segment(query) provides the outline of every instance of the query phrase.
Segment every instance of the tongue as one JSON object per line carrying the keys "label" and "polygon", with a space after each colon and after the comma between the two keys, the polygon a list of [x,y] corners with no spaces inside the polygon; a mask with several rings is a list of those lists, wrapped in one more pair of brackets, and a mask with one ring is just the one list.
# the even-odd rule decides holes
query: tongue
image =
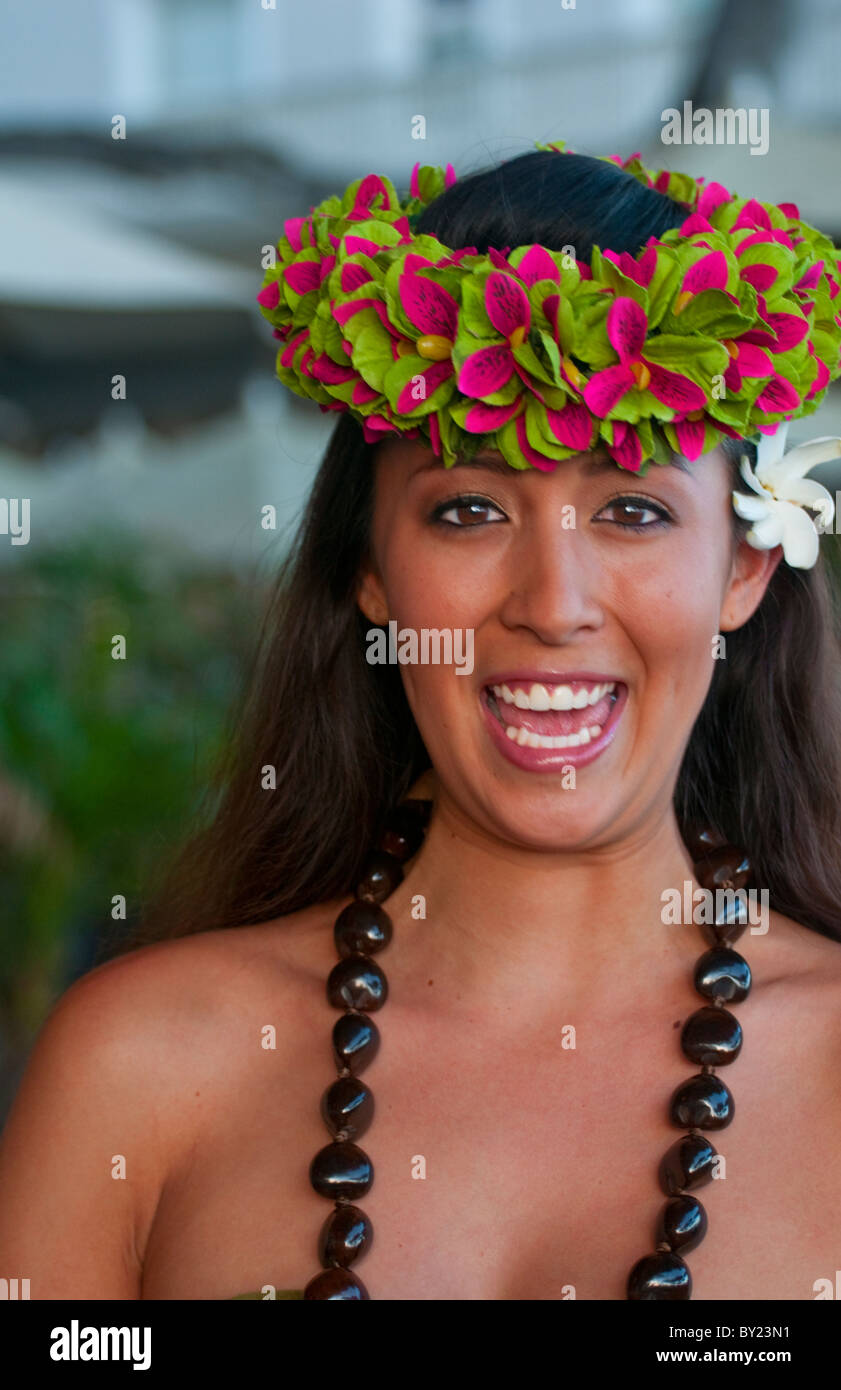
{"label": "tongue", "polygon": [[612,705],[610,695],[606,695],[594,705],[566,711],[536,711],[528,709],[520,709],[498,699],[497,706],[503,723],[525,728],[531,732],[548,736],[567,735],[580,732],[582,728],[589,727],[595,724],[605,725]]}

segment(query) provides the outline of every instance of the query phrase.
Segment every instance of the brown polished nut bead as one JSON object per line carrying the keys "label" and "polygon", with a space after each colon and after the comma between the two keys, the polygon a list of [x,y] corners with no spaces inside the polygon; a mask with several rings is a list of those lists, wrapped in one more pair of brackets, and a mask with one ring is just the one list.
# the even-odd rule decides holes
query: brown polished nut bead
{"label": "brown polished nut bead", "polygon": [[424,803],[417,802],[412,804],[404,802],[393,811],[377,844],[378,849],[385,852],[403,862],[412,857],[423,842],[427,822],[416,808]]}
{"label": "brown polished nut bead", "polygon": [[359,1074],[374,1060],[380,1048],[380,1034],[375,1022],[364,1014],[345,1013],[335,1023],[332,1034],[333,1056],[338,1069],[346,1068],[354,1074]]}
{"label": "brown polished nut bead", "polygon": [[375,851],[369,855],[356,888],[355,895],[360,900],[378,903],[387,898],[403,879],[403,871],[400,861],[390,854],[379,851]]}
{"label": "brown polished nut bead", "polygon": [[699,924],[703,936],[710,946],[729,946],[741,937],[748,925],[748,913],[747,902],[735,896],[740,891],[744,895],[747,890],[733,890],[733,897],[725,906],[724,910],[717,914],[718,920],[712,923],[704,922]]}
{"label": "brown polished nut bead", "polygon": [[693,861],[701,860],[713,851],[728,846],[727,837],[710,827],[698,829],[691,827],[685,830],[683,837],[685,843]]}
{"label": "brown polished nut bead", "polygon": [[734,1015],[722,1007],[705,1007],[696,1011],[686,1021],[681,1032],[681,1046],[685,1055],[695,1064],[719,1066],[732,1063],[738,1056],[742,1046],[742,1029]]}
{"label": "brown polished nut bead", "polygon": [[712,890],[729,887],[735,889],[744,888],[748,883],[753,871],[749,857],[733,846],[723,846],[712,851],[694,865],[695,875],[702,887]]}
{"label": "brown polished nut bead", "polygon": [[699,994],[712,1000],[737,1003],[747,998],[751,985],[751,972],[747,961],[737,952],[726,946],[717,945],[703,954],[696,964],[694,975],[694,985]]}
{"label": "brown polished nut bead", "polygon": [[627,1286],[627,1298],[632,1301],[687,1300],[691,1298],[692,1284],[690,1271],[681,1257],[669,1251],[652,1254],[638,1261],[629,1274]]}
{"label": "brown polished nut bead", "polygon": [[353,901],[341,911],[334,924],[334,939],[338,953],[343,958],[353,955],[371,955],[387,946],[392,938],[393,926],[390,918],[383,908],[373,902],[363,901]]}
{"label": "brown polished nut bead", "polygon": [[370,1190],[374,1176],[373,1164],[367,1154],[359,1147],[349,1141],[338,1141],[324,1146],[313,1158],[310,1165],[310,1183],[318,1195],[334,1200],[341,1198],[356,1201]]}
{"label": "brown polished nut bead", "polygon": [[673,1093],[669,1106],[669,1117],[672,1123],[682,1128],[705,1130],[719,1129],[731,1124],[735,1111],[735,1102],[727,1086],[716,1075],[700,1073],[680,1084]]}
{"label": "brown polished nut bead", "polygon": [[328,1129],[334,1137],[341,1133],[345,1139],[357,1140],[368,1130],[374,1115],[374,1093],[361,1081],[352,1076],[338,1078],[326,1089],[321,1102],[321,1114]]}
{"label": "brown polished nut bead", "polygon": [[387,998],[388,987],[385,975],[375,961],[365,956],[356,955],[341,960],[331,969],[327,982],[327,1000],[334,1008],[374,1011],[382,1007]]}
{"label": "brown polished nut bead", "polygon": [[303,1296],[305,1300],[369,1300],[370,1296],[362,1281],[357,1276],[342,1268],[336,1267],[324,1270],[309,1281],[304,1290]]}
{"label": "brown polished nut bead", "polygon": [[705,1210],[697,1198],[690,1194],[680,1193],[668,1199],[660,1213],[655,1234],[655,1244],[666,1242],[673,1251],[687,1252],[698,1246],[706,1235],[708,1224]]}
{"label": "brown polished nut bead", "polygon": [[683,1190],[703,1185],[712,1180],[712,1167],[718,1152],[702,1134],[687,1134],[673,1143],[663,1156],[659,1165],[658,1176],[661,1188],[668,1195],[674,1195]]}
{"label": "brown polished nut bead", "polygon": [[373,1239],[373,1229],[370,1219],[359,1207],[349,1204],[340,1204],[327,1218],[319,1235],[318,1252],[320,1263],[326,1268],[333,1266],[348,1267],[352,1262],[366,1253],[370,1247]]}

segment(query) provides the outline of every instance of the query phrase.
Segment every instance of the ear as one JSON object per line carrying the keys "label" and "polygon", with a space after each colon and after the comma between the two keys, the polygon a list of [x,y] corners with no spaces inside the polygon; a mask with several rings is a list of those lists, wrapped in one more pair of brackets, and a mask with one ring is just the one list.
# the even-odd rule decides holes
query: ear
{"label": "ear", "polygon": [[770,550],[759,550],[742,538],[735,555],[727,588],[723,599],[719,624],[719,630],[723,632],[738,629],[748,621],[760,604],[770,581],[783,556],[782,546],[777,546]]}
{"label": "ear", "polygon": [[360,570],[360,576],[357,584],[356,597],[358,606],[371,623],[378,626],[384,626],[388,621],[388,606],[382,581],[375,567],[369,560],[365,560]]}

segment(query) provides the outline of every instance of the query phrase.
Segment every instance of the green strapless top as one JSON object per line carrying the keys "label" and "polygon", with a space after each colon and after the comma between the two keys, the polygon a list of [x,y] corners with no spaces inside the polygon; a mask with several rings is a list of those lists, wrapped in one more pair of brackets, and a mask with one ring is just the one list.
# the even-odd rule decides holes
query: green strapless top
{"label": "green strapless top", "polygon": [[[277,1290],[275,1296],[276,1300],[303,1299],[303,1290],[287,1289],[289,1290]],[[233,1297],[231,1301],[242,1300],[250,1300],[273,1301],[269,1299],[265,1299],[261,1291],[247,1292]]]}

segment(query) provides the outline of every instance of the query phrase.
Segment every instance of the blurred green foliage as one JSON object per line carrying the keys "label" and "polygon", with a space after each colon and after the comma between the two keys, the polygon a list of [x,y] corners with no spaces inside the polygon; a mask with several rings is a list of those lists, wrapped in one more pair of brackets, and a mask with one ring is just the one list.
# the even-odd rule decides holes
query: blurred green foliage
{"label": "blurred green foliage", "polygon": [[[204,567],[194,557],[165,556],[156,544],[152,564],[139,541],[127,534],[104,539],[100,534],[51,551],[17,556],[2,574],[0,736],[0,1038],[13,1055],[26,1043],[74,972],[74,961],[95,936],[111,929],[112,896],[125,895],[129,922],[134,918],[158,857],[183,835],[223,736],[225,722],[255,636],[261,605],[257,588],[234,569]],[[111,642],[118,633],[125,638],[125,660],[113,659]]]}

